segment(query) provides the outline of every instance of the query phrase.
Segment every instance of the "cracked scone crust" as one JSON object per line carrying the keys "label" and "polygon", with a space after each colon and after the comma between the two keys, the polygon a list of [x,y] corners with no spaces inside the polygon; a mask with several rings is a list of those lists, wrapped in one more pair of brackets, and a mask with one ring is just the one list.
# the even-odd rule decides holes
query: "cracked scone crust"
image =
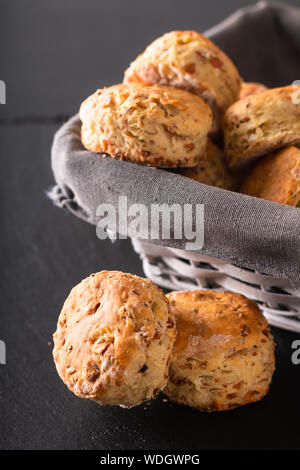
{"label": "cracked scone crust", "polygon": [[217,46],[204,36],[194,31],[173,31],[163,35],[150,44],[143,53],[136,58],[131,64],[125,73],[124,79],[125,83],[135,82],[135,83],[168,85],[187,90],[200,96],[212,106],[222,112],[238,99],[241,81],[238,71],[232,62]]}
{"label": "cracked scone crust", "polygon": [[218,411],[230,409],[259,400],[268,392],[275,366],[274,353],[274,343],[266,320],[260,311],[256,303],[239,294],[228,292],[220,292],[196,290],[187,292],[172,292],[167,295],[176,318],[177,334],[170,366],[169,377],[166,393],[170,399],[178,403],[194,407],[202,411]]}
{"label": "cracked scone crust", "polygon": [[187,92],[170,87],[126,85],[120,84],[96,92],[83,102],[80,109],[80,116],[82,123],[81,137],[83,145],[90,151],[108,153],[113,157],[158,167],[196,166],[198,156],[206,146],[207,137],[212,125],[212,116],[210,108],[202,99]]}
{"label": "cracked scone crust", "polygon": [[79,397],[92,399],[103,405],[118,405],[126,407],[134,406],[153,397],[165,387],[168,377],[168,370],[175,333],[174,315],[170,310],[168,301],[161,290],[150,281],[133,275],[115,271],[103,271],[92,275],[73,288],[62,309],[55,334],[53,355],[58,373],[67,387]]}
{"label": "cracked scone crust", "polygon": [[298,207],[300,207],[300,150],[294,146],[290,146],[286,148],[275,152],[263,158],[256,166],[241,188],[241,192],[245,194],[265,199],[271,201]]}
{"label": "cracked scone crust", "polygon": [[226,156],[222,150],[218,147],[209,139],[207,145],[205,152],[199,158],[197,165],[193,168],[189,168],[180,170],[180,174],[193,179],[201,183],[229,190],[235,190],[237,186],[237,179],[229,168]]}
{"label": "cracked scone crust", "polygon": [[258,156],[263,155],[277,148],[289,145],[300,143],[300,86],[291,86],[272,89],[256,94],[247,97],[237,102],[228,108],[223,118],[223,126],[225,141],[225,150],[230,159],[230,166],[235,167],[244,165]]}

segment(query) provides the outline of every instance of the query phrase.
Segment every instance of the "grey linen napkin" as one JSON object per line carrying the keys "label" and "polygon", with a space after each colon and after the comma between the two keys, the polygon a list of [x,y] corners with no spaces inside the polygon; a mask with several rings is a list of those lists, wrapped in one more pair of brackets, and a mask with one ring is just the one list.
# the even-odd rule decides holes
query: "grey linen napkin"
{"label": "grey linen napkin", "polygon": [[[81,144],[80,135],[81,124],[78,116],[74,116],[58,130],[55,136],[52,149],[52,166],[56,183],[50,194],[55,204],[68,209],[77,216],[93,224],[97,224],[100,218],[95,215],[99,204],[109,203],[114,205],[118,213],[119,196],[128,196],[128,206],[135,204],[144,204],[150,212],[150,205],[155,204],[204,204],[204,245],[200,252],[206,255],[226,260],[239,266],[278,277],[286,278],[293,282],[300,281],[300,209],[295,208],[204,185],[172,172],[117,160],[86,151]],[[271,87],[291,84],[295,80],[300,80],[300,10],[276,3],[260,2],[256,5],[239,11],[217,26],[206,32],[236,63],[244,79],[248,81],[260,81]],[[149,232],[148,239],[151,243],[183,249],[190,240],[172,238],[167,240],[151,237]]]}

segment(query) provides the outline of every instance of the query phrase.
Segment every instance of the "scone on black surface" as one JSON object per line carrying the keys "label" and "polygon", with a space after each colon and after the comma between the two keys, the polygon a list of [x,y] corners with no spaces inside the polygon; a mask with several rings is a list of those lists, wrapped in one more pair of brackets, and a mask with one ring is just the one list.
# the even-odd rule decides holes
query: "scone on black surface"
{"label": "scone on black surface", "polygon": [[80,109],[80,116],[82,123],[81,137],[83,145],[90,151],[108,153],[113,157],[157,167],[191,167],[196,165],[198,156],[206,148],[207,136],[212,126],[212,114],[210,108],[202,99],[182,90],[171,87],[161,86],[141,86],[133,84],[120,84],[96,92],[83,102]]}
{"label": "scone on black surface", "polygon": [[300,150],[294,146],[290,146],[268,155],[259,161],[251,173],[244,182],[241,189],[241,193],[265,199],[271,201],[296,207],[300,207]]}
{"label": "scone on black surface", "polygon": [[219,49],[212,41],[195,31],[173,31],[163,35],[150,44],[143,53],[136,58],[125,72],[124,82],[129,83],[155,84],[168,85],[187,90],[200,96],[210,104],[214,110],[218,109],[219,113],[223,112],[233,103],[238,100],[241,82],[238,71],[228,56]]}
{"label": "scone on black surface", "polygon": [[194,407],[202,411],[218,411],[232,409],[239,406],[259,400],[268,392],[275,366],[274,353],[274,342],[269,330],[268,324],[255,302],[239,294],[228,292],[220,292],[200,290],[173,292],[167,294],[171,307],[175,315],[177,327],[177,335],[173,351],[170,367],[168,384],[165,392],[171,400],[177,403]]}
{"label": "scone on black surface", "polygon": [[225,151],[230,159],[230,165],[236,168],[245,165],[255,158],[266,154],[278,148],[288,145],[292,145],[300,143],[300,85],[292,85],[280,88],[271,89],[255,94],[250,95],[243,99],[238,101],[228,108],[225,113],[223,119],[223,126],[225,146]]}
{"label": "scone on black surface", "polygon": [[199,156],[199,160],[196,166],[192,168],[181,169],[179,173],[201,183],[225,189],[230,190],[235,190],[237,187],[237,178],[230,169],[228,163],[225,153],[209,139],[204,153]]}
{"label": "scone on black surface", "polygon": [[55,334],[53,355],[57,370],[61,378],[70,390],[80,397],[92,399],[103,405],[119,405],[125,407],[132,407],[155,396],[167,383],[170,358],[175,336],[174,314],[170,310],[169,303],[162,291],[149,280],[116,271],[104,271],[91,275],[73,288],[62,309]]}

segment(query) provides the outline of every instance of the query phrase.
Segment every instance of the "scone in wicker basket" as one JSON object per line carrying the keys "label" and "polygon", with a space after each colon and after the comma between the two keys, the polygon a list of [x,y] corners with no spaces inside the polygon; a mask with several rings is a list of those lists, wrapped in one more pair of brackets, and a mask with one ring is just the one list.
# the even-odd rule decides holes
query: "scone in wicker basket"
{"label": "scone in wicker basket", "polygon": [[[83,149],[80,138],[80,120],[75,116],[59,130],[55,138],[52,151],[52,165],[57,185],[52,192],[52,198],[57,205],[66,207],[74,214],[94,224],[98,223],[97,210],[98,205],[106,202],[117,206],[119,197],[126,195],[130,204],[144,203],[148,208],[154,203],[181,204],[204,204],[208,219],[205,245],[201,253],[186,250],[184,243],[179,244],[174,240],[132,240],[135,251],[141,256],[146,276],[163,288],[177,290],[200,288],[207,289],[212,288],[239,292],[257,301],[271,324],[300,333],[300,209],[286,206],[200,184],[187,178],[161,170],[103,157]],[[260,1],[256,6],[241,10],[205,34],[212,38],[237,64],[243,78],[249,81],[260,81],[270,87],[287,85],[300,78],[294,75],[299,72],[300,40],[300,9]]]}
{"label": "scone in wicker basket", "polygon": [[[300,332],[300,283],[296,283],[232,264],[224,260],[185,250],[150,244],[140,240],[132,240],[134,249],[141,257],[145,274],[157,284],[167,289],[174,290],[180,290],[200,288],[205,289],[213,288],[217,290],[228,290],[241,293],[258,302],[265,315],[272,325],[293,331]],[[243,24],[253,21],[254,29],[263,21],[264,13],[273,7],[265,2],[260,2],[257,6],[238,12],[220,25],[208,32],[208,36],[219,37],[223,41],[231,45],[230,36],[230,28],[242,28]],[[284,15],[287,11],[285,7],[278,7],[277,15]],[[266,18],[267,25],[270,18]]]}

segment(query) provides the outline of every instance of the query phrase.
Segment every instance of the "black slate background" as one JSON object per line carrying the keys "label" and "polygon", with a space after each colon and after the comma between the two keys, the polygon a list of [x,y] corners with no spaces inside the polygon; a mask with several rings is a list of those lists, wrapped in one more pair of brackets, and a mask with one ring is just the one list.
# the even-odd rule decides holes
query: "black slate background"
{"label": "black slate background", "polygon": [[[238,1],[156,0],[151,2],[112,0],[108,2],[92,0],[0,1],[0,78],[7,83],[7,105],[0,105],[0,208],[1,220],[0,339],[7,343],[7,365],[0,365],[0,449],[157,449],[299,449],[300,367],[291,363],[291,343],[300,335],[273,329],[277,345],[277,368],[270,393],[262,402],[229,412],[208,415],[158,400],[131,410],[101,407],[94,403],[78,399],[70,393],[58,378],[51,356],[52,338],[60,308],[71,287],[92,272],[104,269],[118,269],[142,275],[141,263],[128,241],[99,241],[96,237],[95,228],[52,206],[45,193],[53,182],[50,166],[50,149],[53,133],[65,118],[77,111],[80,101],[97,87],[120,81],[123,69],[149,41],[168,30],[185,28],[205,30],[248,1]],[[298,0],[290,3],[300,6]]]}

